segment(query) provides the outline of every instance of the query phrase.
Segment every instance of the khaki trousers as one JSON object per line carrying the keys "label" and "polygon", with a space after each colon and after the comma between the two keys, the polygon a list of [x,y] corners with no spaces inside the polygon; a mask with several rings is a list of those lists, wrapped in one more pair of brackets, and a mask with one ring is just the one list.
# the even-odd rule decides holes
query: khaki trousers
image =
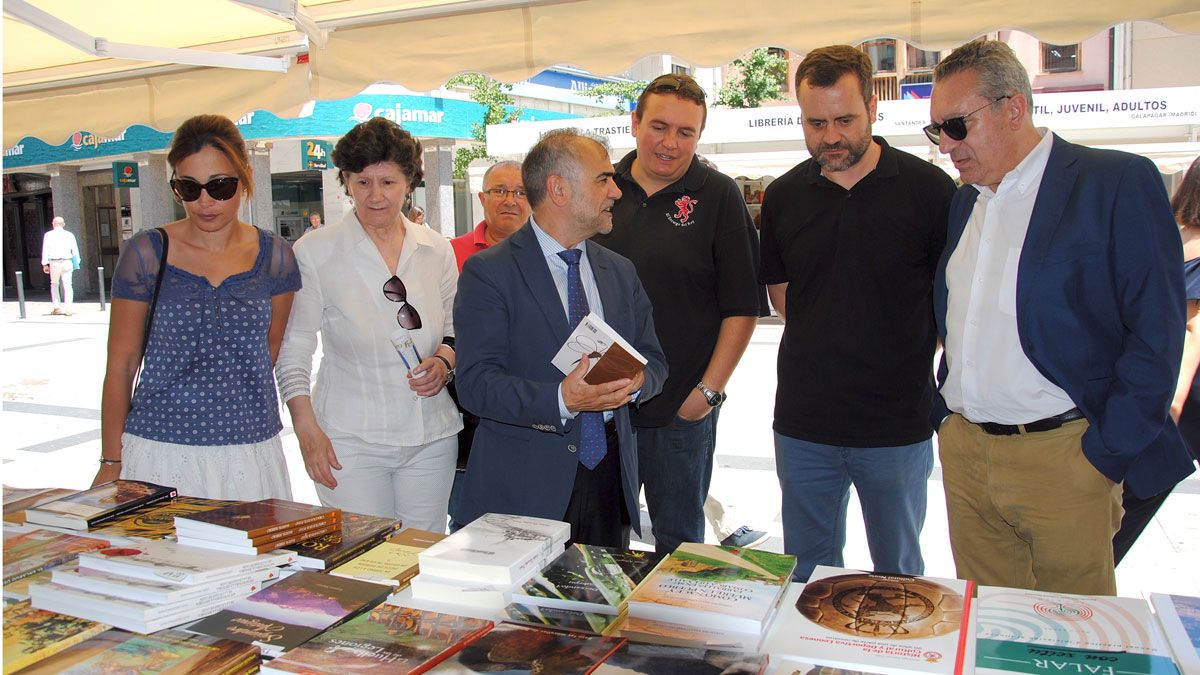
{"label": "khaki trousers", "polygon": [[992,436],[956,413],[943,422],[938,434],[952,550],[959,578],[974,580],[977,584],[1079,594],[1116,595],[1112,540],[1122,520],[1121,487],[1096,470],[1081,452],[1081,436],[1088,427],[1086,419],[1070,422],[1056,430],[1008,436]]}

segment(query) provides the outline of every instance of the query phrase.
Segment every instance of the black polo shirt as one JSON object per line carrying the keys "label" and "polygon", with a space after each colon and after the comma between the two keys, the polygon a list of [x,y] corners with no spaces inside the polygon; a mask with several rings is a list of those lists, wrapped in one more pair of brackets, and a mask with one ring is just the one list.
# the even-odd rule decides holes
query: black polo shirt
{"label": "black polo shirt", "polygon": [[653,306],[656,332],[668,362],[669,374],[661,393],[635,409],[632,416],[634,426],[661,427],[669,423],[708,366],[723,318],[734,316],[764,316],[768,311],[765,290],[756,279],[758,247],[757,234],[747,211],[742,193],[732,179],[707,167],[694,157],[683,177],[648,198],[631,175],[636,150],[618,162],[616,180],[623,195],[613,208],[613,232],[592,239],[632,260]]}
{"label": "black polo shirt", "polygon": [[766,284],[787,283],[785,328],[778,355],[774,430],[782,435],[817,443],[853,447],[903,446],[930,438],[932,431],[928,418],[933,392],[932,363],[937,337],[932,309],[932,281],[945,242],[949,204],[956,186],[938,166],[888,146],[882,138],[874,137],[883,149],[876,168],[848,191],[822,176],[817,162],[808,159],[769,185],[762,206],[761,281]]}

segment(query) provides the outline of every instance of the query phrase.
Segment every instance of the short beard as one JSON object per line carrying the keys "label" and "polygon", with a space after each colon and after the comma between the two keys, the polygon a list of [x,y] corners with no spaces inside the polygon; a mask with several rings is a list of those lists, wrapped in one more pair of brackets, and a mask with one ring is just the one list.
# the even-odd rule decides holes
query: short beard
{"label": "short beard", "polygon": [[[867,152],[873,139],[871,135],[867,133],[860,143],[855,143],[845,140],[837,144],[820,146],[813,157],[826,172],[842,172],[857,164]],[[834,162],[824,156],[825,151],[844,149],[848,151],[844,160]]]}

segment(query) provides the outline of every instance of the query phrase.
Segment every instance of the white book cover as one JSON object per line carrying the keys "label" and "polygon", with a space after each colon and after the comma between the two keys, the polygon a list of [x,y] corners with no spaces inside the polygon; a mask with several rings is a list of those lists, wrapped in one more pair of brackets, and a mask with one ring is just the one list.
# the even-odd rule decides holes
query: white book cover
{"label": "white book cover", "polygon": [[578,365],[583,356],[588,356],[590,360],[588,371],[584,378],[592,385],[610,381],[619,377],[605,376],[598,380],[588,379],[611,349],[614,344],[626,353],[620,355],[616,350],[607,360],[615,362],[602,367],[602,371],[612,366],[611,374],[623,376],[632,376],[622,374],[633,368],[635,374],[647,363],[647,359],[596,314],[590,311],[581,320],[552,360],[552,364],[565,374],[572,372]]}
{"label": "white book cover", "polygon": [[410,583],[413,599],[443,603],[501,610],[511,602],[513,590],[520,584],[510,586],[481,583],[471,583],[436,577],[423,573],[412,579]]}
{"label": "white book cover", "polygon": [[1172,594],[1150,593],[1150,601],[1168,641],[1180,670],[1185,675],[1200,675],[1200,598]]}
{"label": "white book cover", "polygon": [[64,587],[51,583],[31,585],[30,590],[33,607],[103,623],[134,632],[148,633],[181,625],[212,614],[233,604],[243,597],[232,593],[222,596],[213,597],[202,602],[184,602],[167,605],[155,605],[147,603],[139,603],[121,598]]}
{"label": "white book cover", "polygon": [[169,604],[186,601],[203,602],[207,597],[222,595],[231,590],[247,594],[257,591],[267,579],[278,578],[278,568],[257,571],[228,580],[188,586],[168,582],[136,578],[71,565],[52,569],[51,581],[57,585],[153,604]]}
{"label": "white book cover", "polygon": [[888,574],[877,574],[818,565],[806,585],[793,584],[785,596],[763,646],[763,652],[791,659],[851,670],[892,675],[931,673],[957,674],[972,671],[965,658],[970,636],[968,621],[973,585],[970,581]]}
{"label": "white book cover", "polygon": [[1133,675],[1174,675],[1176,671],[1164,639],[1158,630],[1147,603],[1143,599],[1066,594],[994,587],[980,587],[978,596],[975,667],[978,674],[1062,672]]}
{"label": "white book cover", "polygon": [[570,526],[563,522],[531,517],[499,514],[486,514],[456,532],[419,553],[418,558],[421,572],[444,578],[509,586],[522,582],[561,553],[570,533]]}
{"label": "white book cover", "polygon": [[168,540],[143,540],[134,545],[114,547],[79,555],[79,563],[81,567],[145,579],[168,581],[187,585],[225,580],[257,571],[278,567],[294,562],[296,554],[290,551],[280,550],[260,555],[243,555],[181,545]]}

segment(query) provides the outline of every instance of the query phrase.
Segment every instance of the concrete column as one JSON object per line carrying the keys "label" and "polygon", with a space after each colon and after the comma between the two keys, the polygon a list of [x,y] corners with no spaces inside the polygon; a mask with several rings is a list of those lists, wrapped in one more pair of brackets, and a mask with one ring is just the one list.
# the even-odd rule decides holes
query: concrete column
{"label": "concrete column", "polygon": [[[96,292],[96,281],[93,274],[87,274],[87,269],[95,270],[97,243],[83,225],[83,192],[80,184],[79,167],[64,165],[49,165],[48,170],[50,178],[54,216],[64,218],[66,229],[75,235],[80,254],[82,271],[77,271],[74,275],[73,284],[77,293],[83,291]],[[37,273],[42,273],[38,268]]]}
{"label": "concrete column", "polygon": [[455,236],[455,224],[453,178],[453,159],[454,141],[445,139],[437,139],[424,142],[424,172],[426,203],[426,223],[446,236],[451,237]]}
{"label": "concrete column", "polygon": [[174,220],[173,197],[168,183],[171,172],[164,153],[135,153],[134,158],[138,165],[139,187],[129,189],[132,222],[134,232],[161,226]]}
{"label": "concrete column", "polygon": [[321,171],[323,209],[322,207],[323,223],[328,224],[336,224],[341,222],[345,215],[353,210],[353,206],[343,187],[338,180],[338,170],[332,168],[328,170]]}
{"label": "concrete column", "polygon": [[273,211],[273,205],[271,181],[270,150],[270,144],[262,144],[252,143],[247,145],[251,169],[253,173],[254,194],[250,200],[244,200],[242,208],[242,218],[251,224],[261,229],[278,233]]}

